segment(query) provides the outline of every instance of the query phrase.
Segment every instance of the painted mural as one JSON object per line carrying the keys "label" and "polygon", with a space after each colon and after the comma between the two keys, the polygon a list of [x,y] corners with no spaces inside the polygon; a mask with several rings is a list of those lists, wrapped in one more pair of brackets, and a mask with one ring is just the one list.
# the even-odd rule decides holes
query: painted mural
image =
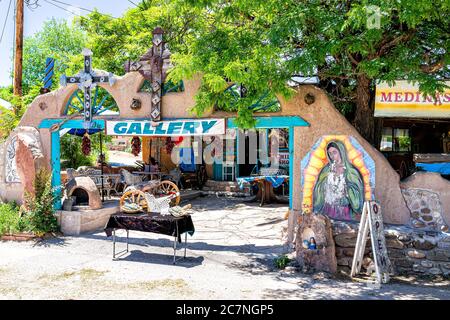
{"label": "painted mural", "polygon": [[319,213],[324,214],[334,219],[345,220],[359,220],[362,210],[364,201],[373,199],[373,192],[375,184],[375,166],[374,162],[357,141],[352,136],[322,136],[314,145],[311,150],[304,158],[301,163],[302,173],[302,188],[303,192],[302,207],[303,213]]}
{"label": "painted mural", "polygon": [[16,158],[16,154],[17,136],[16,136],[11,139],[11,140],[7,148],[6,153],[5,164],[6,162],[5,171],[5,179],[7,183],[20,183],[20,178],[17,171]]}

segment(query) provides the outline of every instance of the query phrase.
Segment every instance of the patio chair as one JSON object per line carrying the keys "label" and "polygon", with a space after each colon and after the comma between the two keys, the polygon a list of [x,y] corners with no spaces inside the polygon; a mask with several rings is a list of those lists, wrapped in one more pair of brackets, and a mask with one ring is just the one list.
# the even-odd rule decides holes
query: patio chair
{"label": "patio chair", "polygon": [[146,189],[150,189],[155,186],[155,184],[159,182],[159,180],[142,181],[145,176],[134,175],[125,169],[121,169],[120,172],[124,186],[124,193],[132,188],[135,189],[141,190],[145,188]]}

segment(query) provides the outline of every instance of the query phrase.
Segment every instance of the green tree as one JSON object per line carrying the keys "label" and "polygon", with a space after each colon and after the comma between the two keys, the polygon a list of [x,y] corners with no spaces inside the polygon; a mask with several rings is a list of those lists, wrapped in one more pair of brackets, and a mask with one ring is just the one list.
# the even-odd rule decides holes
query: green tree
{"label": "green tree", "polygon": [[174,80],[192,76],[199,71],[203,76],[202,87],[197,96],[196,110],[200,113],[214,105],[222,103],[223,91],[228,82],[243,83],[248,89],[247,97],[241,103],[238,113],[240,126],[252,126],[252,112],[248,110],[248,105],[268,88],[274,93],[288,95],[289,89],[286,84],[294,75],[318,76],[321,87],[328,91],[340,110],[355,110],[354,125],[367,140],[374,142],[374,127],[373,108],[374,86],[377,80],[393,81],[403,79],[419,83],[421,91],[432,94],[437,90],[442,91],[445,87],[444,79],[449,76],[449,40],[448,17],[450,13],[450,1],[440,0],[431,2],[423,0],[416,1],[396,0],[353,1],[245,0],[228,1],[224,0],[194,1],[178,1],[180,6],[194,6],[202,10],[200,17],[204,22],[191,38],[186,52],[173,55],[175,67],[170,76]]}
{"label": "green tree", "polygon": [[54,71],[53,89],[59,88],[59,76],[65,72],[74,73],[78,72],[82,63],[79,59],[81,51],[85,45],[87,39],[83,31],[75,25],[71,26],[64,20],[52,19],[44,22],[42,30],[31,36],[24,39],[23,58],[23,97],[15,97],[12,93],[12,86],[0,88],[0,98],[9,101],[13,106],[13,110],[0,110],[0,138],[5,138],[9,135],[10,131],[16,127],[20,120],[26,108],[40,93],[40,88],[43,87],[43,81],[45,73],[45,62],[47,57],[52,57],[56,59]]}
{"label": "green tree", "polygon": [[[67,21],[54,18],[45,22],[41,30],[32,36],[25,38],[24,43],[23,70],[23,88],[25,97],[35,87],[41,88],[43,85],[43,79],[45,75],[45,62],[47,57],[51,57],[55,59],[54,77],[52,89],[59,88],[59,77],[66,72],[72,73],[79,72],[79,65],[78,61],[82,50],[86,44],[87,38],[84,32],[75,24],[71,26]],[[39,90],[35,90],[35,94],[38,94]]]}

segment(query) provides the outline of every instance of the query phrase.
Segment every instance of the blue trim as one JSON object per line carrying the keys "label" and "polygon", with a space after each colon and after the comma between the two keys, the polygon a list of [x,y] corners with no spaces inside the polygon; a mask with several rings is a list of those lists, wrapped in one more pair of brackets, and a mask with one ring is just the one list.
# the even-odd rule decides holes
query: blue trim
{"label": "blue trim", "polygon": [[289,143],[289,178],[290,176],[289,183],[289,208],[292,209],[293,207],[293,190],[294,178],[293,180],[294,174],[294,166],[293,168],[294,160],[294,148],[295,150],[294,143],[294,127],[290,126],[292,127],[289,127],[289,137],[288,135]]}
{"label": "blue trim", "polygon": [[[257,121],[255,127],[256,128],[287,128],[297,126],[309,126],[309,123],[305,121],[305,120],[298,116],[276,116],[272,117],[254,117]],[[227,128],[238,128],[234,122],[235,118],[227,118]]]}
{"label": "blue trim", "polygon": [[103,103],[105,102],[108,97],[108,95],[105,95],[99,104],[94,110],[94,115],[103,107]]}
{"label": "blue trim", "polygon": [[235,178],[239,177],[240,176],[239,171],[240,162],[239,161],[240,157],[239,152],[239,136],[240,130],[236,128],[236,161]]}
{"label": "blue trim", "polygon": [[[52,176],[52,187],[55,191],[54,190],[55,195],[59,197],[61,194],[61,177],[60,170],[61,172],[60,161],[60,139],[59,130],[51,133],[51,154]],[[58,201],[55,205],[55,209],[61,209],[61,201]]]}
{"label": "blue trim", "polygon": [[[65,128],[74,129],[86,129],[85,126],[85,121],[82,119],[77,119],[73,120],[69,120],[63,124],[60,128],[61,129],[67,129]],[[52,125],[57,124],[65,120],[63,119],[44,119],[41,123],[38,128],[41,129],[49,129]],[[105,127],[105,121],[102,119],[96,119],[91,122],[91,128],[100,129],[104,129]]]}

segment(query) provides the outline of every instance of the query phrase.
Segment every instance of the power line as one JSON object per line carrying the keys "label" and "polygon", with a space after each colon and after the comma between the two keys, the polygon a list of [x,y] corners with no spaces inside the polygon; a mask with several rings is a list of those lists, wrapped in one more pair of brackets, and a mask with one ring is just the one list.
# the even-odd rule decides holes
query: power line
{"label": "power line", "polygon": [[55,2],[66,5],[79,9],[86,11],[91,12],[91,13],[95,11],[88,9],[85,8],[72,5],[58,0],[52,0],[50,1]]}
{"label": "power line", "polygon": [[66,8],[60,6],[52,2],[45,0],[43,0],[43,1],[56,7],[70,13],[74,15],[78,16],[82,17],[81,16],[71,11],[66,9]]}
{"label": "power line", "polygon": [[75,8],[86,11],[92,13],[94,13],[95,12],[105,16],[110,17],[114,19],[118,19],[117,18],[111,15],[106,14],[81,7],[75,6],[65,2],[57,0],[49,0],[53,2],[50,3],[49,1],[45,0],[44,1],[53,5],[61,9],[69,12],[75,15],[79,16],[81,16],[71,11],[56,4],[57,3],[61,4]]}
{"label": "power line", "polygon": [[2,42],[4,34],[4,32],[6,28],[7,18],[8,20],[11,5],[12,1],[13,0],[10,0],[8,7],[7,13],[5,19],[2,31],[0,38],[0,43]]}

